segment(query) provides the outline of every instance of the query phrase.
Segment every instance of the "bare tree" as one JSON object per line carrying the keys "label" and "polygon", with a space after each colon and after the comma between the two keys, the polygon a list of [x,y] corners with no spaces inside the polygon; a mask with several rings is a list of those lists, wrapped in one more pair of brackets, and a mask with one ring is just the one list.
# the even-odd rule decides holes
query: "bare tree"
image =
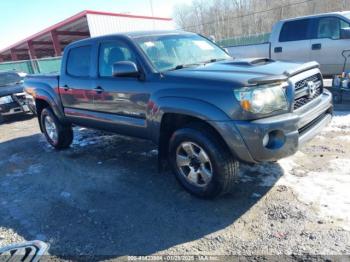
{"label": "bare tree", "polygon": [[221,40],[238,37],[245,37],[253,35],[269,33],[274,23],[282,19],[318,13],[347,10],[350,10],[350,0],[194,0],[189,4],[176,6],[174,12],[174,19],[181,29],[207,35],[214,35],[217,40]]}

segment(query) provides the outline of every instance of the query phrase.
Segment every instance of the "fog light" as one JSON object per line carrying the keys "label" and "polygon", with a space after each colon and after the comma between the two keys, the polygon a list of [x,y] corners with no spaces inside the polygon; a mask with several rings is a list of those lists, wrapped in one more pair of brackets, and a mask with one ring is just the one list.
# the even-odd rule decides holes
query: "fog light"
{"label": "fog light", "polygon": [[265,148],[272,149],[278,149],[282,147],[285,143],[286,138],[283,131],[277,130],[273,130],[266,134],[263,138],[263,145]]}
{"label": "fog light", "polygon": [[267,134],[263,137],[263,141],[261,142],[263,142],[263,146],[266,147],[268,145],[269,141],[270,137],[269,139],[269,134]]}

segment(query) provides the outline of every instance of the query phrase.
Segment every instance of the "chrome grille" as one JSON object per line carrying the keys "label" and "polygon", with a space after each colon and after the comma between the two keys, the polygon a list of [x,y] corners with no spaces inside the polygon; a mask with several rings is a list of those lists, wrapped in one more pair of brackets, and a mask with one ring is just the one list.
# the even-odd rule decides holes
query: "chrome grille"
{"label": "chrome grille", "polygon": [[[319,96],[323,93],[323,82],[321,74],[316,74],[305,79],[297,82],[295,85],[295,91],[294,110],[295,110],[305,105],[313,100]],[[313,82],[315,85],[315,89],[313,93],[310,93],[309,86],[308,87],[309,82]]]}

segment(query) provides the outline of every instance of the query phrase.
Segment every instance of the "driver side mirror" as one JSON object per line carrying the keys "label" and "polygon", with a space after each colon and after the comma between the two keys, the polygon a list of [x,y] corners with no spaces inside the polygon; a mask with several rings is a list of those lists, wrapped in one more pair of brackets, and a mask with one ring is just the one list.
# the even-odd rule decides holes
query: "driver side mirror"
{"label": "driver side mirror", "polygon": [[340,39],[350,39],[350,28],[343,28],[345,29],[341,29],[340,32]]}
{"label": "driver side mirror", "polygon": [[140,75],[139,71],[136,64],[134,62],[128,61],[121,61],[113,64],[112,72],[112,76],[115,77],[139,77]]}

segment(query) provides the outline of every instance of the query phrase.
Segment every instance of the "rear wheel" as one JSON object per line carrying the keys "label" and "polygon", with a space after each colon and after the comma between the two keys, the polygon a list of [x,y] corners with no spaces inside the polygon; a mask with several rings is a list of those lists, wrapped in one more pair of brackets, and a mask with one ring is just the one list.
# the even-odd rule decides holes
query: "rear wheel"
{"label": "rear wheel", "polygon": [[68,148],[71,144],[73,139],[73,131],[71,125],[65,125],[59,121],[50,108],[46,108],[41,112],[40,119],[43,132],[48,142],[55,148],[59,150]]}
{"label": "rear wheel", "polygon": [[229,192],[234,184],[238,176],[238,162],[234,159],[224,143],[218,137],[213,131],[209,130],[207,126],[199,124],[195,124],[178,130],[171,136],[169,151],[169,161],[176,177],[183,187],[190,193],[200,197],[211,198]]}

